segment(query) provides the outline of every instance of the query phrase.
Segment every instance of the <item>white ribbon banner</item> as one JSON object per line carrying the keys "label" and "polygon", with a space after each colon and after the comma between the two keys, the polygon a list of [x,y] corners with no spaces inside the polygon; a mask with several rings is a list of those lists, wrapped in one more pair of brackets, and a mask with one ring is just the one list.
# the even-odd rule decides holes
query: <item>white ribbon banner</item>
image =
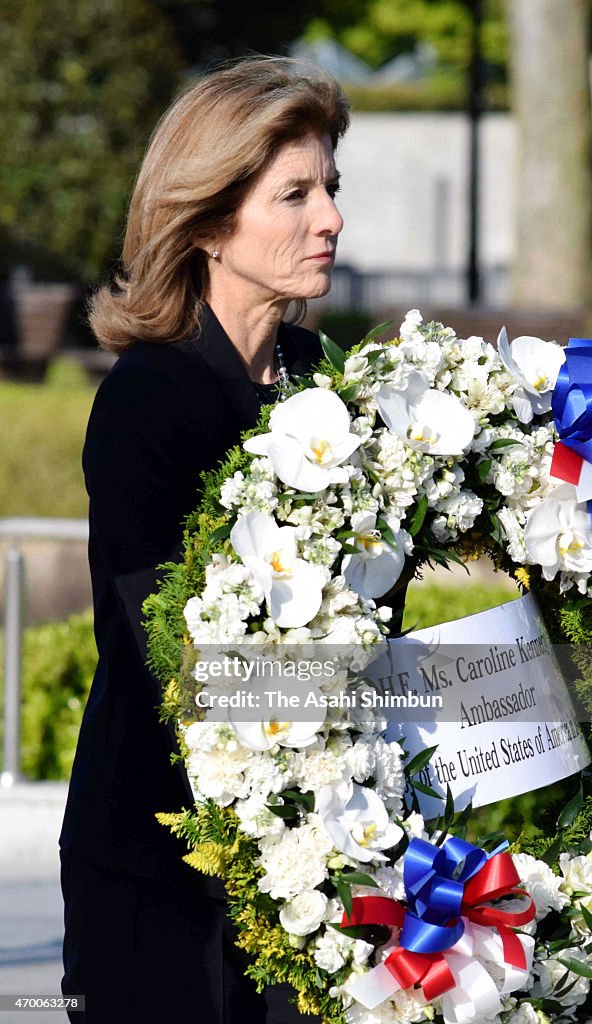
{"label": "white ribbon banner", "polygon": [[[388,644],[388,650],[375,661],[366,672],[381,693],[410,697],[408,708],[413,706],[413,701],[441,696],[442,709],[421,710],[414,722],[412,711],[407,710],[402,722],[390,720],[386,738],[394,741],[402,737],[411,756],[434,745],[439,749],[417,779],[443,796],[449,784],[458,810],[472,800],[474,806],[481,806],[546,786],[586,768],[591,758],[535,599],[529,595],[481,613],[411,633]],[[440,813],[433,798],[421,796],[422,811],[427,815]]]}

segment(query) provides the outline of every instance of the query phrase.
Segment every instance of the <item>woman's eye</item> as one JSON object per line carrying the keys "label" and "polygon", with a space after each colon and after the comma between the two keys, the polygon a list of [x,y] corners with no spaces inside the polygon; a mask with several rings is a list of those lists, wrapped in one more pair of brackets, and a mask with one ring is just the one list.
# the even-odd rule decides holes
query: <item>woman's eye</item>
{"label": "woman's eye", "polygon": [[289,193],[284,197],[285,201],[299,200],[304,198],[304,191],[301,189],[296,189]]}

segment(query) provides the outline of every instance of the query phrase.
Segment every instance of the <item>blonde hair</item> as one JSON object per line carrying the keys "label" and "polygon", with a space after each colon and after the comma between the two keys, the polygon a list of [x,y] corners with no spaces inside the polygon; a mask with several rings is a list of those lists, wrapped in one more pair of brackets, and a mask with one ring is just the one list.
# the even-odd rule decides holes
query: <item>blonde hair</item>
{"label": "blonde hair", "polygon": [[198,328],[208,281],[208,256],[199,244],[232,230],[236,214],[252,184],[283,144],[310,132],[320,135],[329,133],[334,149],[349,125],[348,103],[336,80],[317,68],[283,58],[246,58],[217,70],[180,95],[155,128],[130,201],[122,258],[122,272],[115,277],[115,287],[102,286],[89,301],[89,321],[101,347],[117,353],[139,340],[166,342],[182,339]]}

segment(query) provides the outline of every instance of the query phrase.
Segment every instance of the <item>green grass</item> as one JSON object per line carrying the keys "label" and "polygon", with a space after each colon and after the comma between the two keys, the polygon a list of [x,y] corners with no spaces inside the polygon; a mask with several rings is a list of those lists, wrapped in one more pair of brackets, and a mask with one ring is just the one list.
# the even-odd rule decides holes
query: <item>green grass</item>
{"label": "green grass", "polygon": [[87,517],[87,502],[81,465],[81,454],[86,426],[94,394],[94,388],[88,385],[76,367],[64,360],[59,360],[51,367],[46,384],[34,385],[0,381],[0,517],[14,516]]}
{"label": "green grass", "polygon": [[403,621],[403,629],[423,628],[440,623],[453,621],[468,615],[492,608],[519,597],[519,592],[508,579],[507,583],[484,584],[480,583],[468,583],[442,585],[423,581],[417,581],[411,584],[408,590]]}

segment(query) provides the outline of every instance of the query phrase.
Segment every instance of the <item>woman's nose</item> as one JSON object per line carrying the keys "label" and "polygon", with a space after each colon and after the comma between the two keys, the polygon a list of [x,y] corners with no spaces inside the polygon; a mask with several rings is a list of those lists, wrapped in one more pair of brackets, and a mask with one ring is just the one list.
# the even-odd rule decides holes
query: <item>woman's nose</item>
{"label": "woman's nose", "polygon": [[343,219],[337,207],[333,198],[328,193],[324,192],[316,212],[315,223],[316,233],[326,235],[338,235],[342,230],[344,223]]}

